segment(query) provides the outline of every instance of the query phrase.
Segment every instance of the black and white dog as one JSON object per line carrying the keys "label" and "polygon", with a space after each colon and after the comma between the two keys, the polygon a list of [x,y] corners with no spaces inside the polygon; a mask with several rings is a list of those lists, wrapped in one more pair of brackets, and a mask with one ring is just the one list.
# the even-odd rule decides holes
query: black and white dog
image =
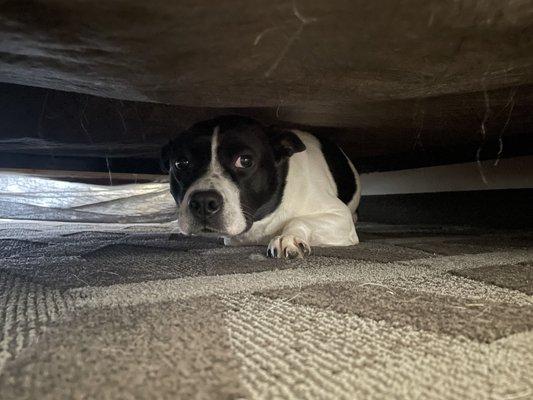
{"label": "black and white dog", "polygon": [[298,130],[283,130],[264,126],[250,118],[239,116],[224,116],[196,124],[169,142],[162,150],[162,163],[169,169],[171,192],[178,206],[178,227],[183,234],[218,233],[228,245],[268,244],[267,254],[272,257],[285,258],[303,257],[311,252],[311,246],[342,246],[358,244],[358,237],[355,230],[356,212],[360,198],[359,176],[351,162],[339,147],[329,141]]}

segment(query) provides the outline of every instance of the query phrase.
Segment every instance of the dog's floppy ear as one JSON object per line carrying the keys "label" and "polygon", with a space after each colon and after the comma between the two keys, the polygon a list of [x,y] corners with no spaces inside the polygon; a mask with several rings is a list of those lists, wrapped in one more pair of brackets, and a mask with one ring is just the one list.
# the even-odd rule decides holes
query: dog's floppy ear
{"label": "dog's floppy ear", "polygon": [[172,143],[172,141],[170,141],[161,149],[160,159],[159,160],[161,171],[168,174],[170,170],[170,154]]}
{"label": "dog's floppy ear", "polygon": [[271,143],[276,161],[282,161],[289,158],[294,154],[306,150],[306,146],[296,134],[289,130],[283,129],[273,126],[268,128]]}

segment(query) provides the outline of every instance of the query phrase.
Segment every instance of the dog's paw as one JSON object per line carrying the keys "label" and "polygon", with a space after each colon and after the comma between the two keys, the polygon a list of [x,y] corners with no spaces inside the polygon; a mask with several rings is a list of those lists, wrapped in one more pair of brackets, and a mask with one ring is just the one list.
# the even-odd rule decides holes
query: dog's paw
{"label": "dog's paw", "polygon": [[308,243],[301,239],[295,236],[291,235],[281,235],[273,238],[268,245],[267,254],[269,257],[278,258],[289,258],[287,259],[301,258],[311,253],[311,249]]}

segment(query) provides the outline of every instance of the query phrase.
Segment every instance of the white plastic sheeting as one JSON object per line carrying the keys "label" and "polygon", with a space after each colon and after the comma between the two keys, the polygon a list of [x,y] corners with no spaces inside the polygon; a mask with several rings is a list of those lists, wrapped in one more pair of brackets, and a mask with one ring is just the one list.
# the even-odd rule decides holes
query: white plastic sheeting
{"label": "white plastic sheeting", "polygon": [[157,182],[111,186],[106,186],[57,180],[9,172],[0,172],[0,218],[101,222],[163,222],[175,220],[176,205],[169,191],[169,182]]}

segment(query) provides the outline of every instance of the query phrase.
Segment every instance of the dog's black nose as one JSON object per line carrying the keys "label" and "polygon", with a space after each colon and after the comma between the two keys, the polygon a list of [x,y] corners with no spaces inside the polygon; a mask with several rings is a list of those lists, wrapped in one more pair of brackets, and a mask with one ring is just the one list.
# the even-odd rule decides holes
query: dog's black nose
{"label": "dog's black nose", "polygon": [[191,196],[188,204],[192,214],[196,217],[203,219],[206,219],[212,217],[218,213],[222,208],[223,200],[221,195],[217,191],[213,190],[209,190],[205,191],[200,191],[194,192]]}

